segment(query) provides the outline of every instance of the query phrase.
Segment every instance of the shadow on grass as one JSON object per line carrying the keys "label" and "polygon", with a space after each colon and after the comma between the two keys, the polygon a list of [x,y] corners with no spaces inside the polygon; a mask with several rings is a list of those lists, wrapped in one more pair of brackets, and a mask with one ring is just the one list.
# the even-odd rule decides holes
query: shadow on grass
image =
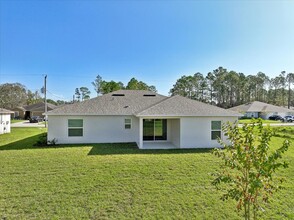
{"label": "shadow on grass", "polygon": [[130,154],[179,154],[198,153],[207,153],[211,151],[213,149],[145,149],[143,150],[138,148],[136,143],[122,143],[118,144],[114,143],[115,144],[94,144],[92,148],[88,154],[89,156],[96,155],[109,155]]}
{"label": "shadow on grass", "polygon": [[169,149],[165,150],[159,149],[146,150],[142,150],[138,148],[136,143],[117,143],[95,144],[73,144],[41,146],[35,146],[35,144],[43,134],[39,134],[27,138],[12,142],[6,145],[0,146],[0,151],[11,150],[15,150],[38,149],[56,149],[65,148],[88,147],[92,147],[88,154],[89,156],[100,155],[109,155],[132,154],[177,154],[198,153],[208,153],[213,149]]}
{"label": "shadow on grass", "polygon": [[0,151],[7,150],[20,150],[29,149],[33,149],[42,148],[40,147],[34,146],[34,145],[39,139],[42,135],[45,135],[42,133],[40,134],[39,134],[15,141],[8,144],[3,144],[5,145],[0,146]]}

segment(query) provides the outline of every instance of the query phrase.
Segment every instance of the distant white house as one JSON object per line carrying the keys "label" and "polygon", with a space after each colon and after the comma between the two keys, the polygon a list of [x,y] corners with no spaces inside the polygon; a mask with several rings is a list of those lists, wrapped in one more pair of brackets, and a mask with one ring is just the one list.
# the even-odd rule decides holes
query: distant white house
{"label": "distant white house", "polygon": [[9,133],[10,133],[10,127],[11,119],[10,121],[11,116],[11,112],[12,114],[13,112],[6,109],[0,108],[0,134]]}
{"label": "distant white house", "polygon": [[56,139],[58,144],[79,143],[113,143],[136,142],[140,149],[181,148],[210,148],[219,146],[216,138],[220,137],[225,139],[221,127],[222,123],[229,121],[234,123],[241,114],[179,96],[166,97],[150,91],[130,90],[120,90],[101,96],[92,99],[58,108],[48,112],[48,141]]}
{"label": "distant white house", "polygon": [[283,117],[287,115],[294,115],[294,110],[265,103],[263,102],[256,101],[252,102],[237,106],[230,108],[229,110],[237,112],[248,118],[259,118],[268,119],[270,116],[275,115],[279,115]]}

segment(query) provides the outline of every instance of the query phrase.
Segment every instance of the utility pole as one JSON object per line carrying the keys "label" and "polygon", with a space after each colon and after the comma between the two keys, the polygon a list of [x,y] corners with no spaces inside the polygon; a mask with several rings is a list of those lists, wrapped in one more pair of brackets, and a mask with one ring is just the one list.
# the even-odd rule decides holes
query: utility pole
{"label": "utility pole", "polygon": [[45,129],[47,126],[47,118],[48,120],[47,115],[47,101],[46,94],[47,88],[46,90],[47,84],[46,86],[47,82],[47,75],[45,75],[44,80],[44,97],[45,101],[44,99],[45,105]]}

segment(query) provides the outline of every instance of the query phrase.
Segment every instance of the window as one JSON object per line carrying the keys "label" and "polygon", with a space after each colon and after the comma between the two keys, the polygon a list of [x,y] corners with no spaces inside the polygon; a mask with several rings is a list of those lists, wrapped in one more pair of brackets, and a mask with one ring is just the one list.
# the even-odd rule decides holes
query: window
{"label": "window", "polygon": [[211,121],[211,140],[218,140],[216,139],[221,138],[221,121]]}
{"label": "window", "polygon": [[165,140],[167,140],[167,120],[165,119],[143,119],[143,140],[146,141]]}
{"label": "window", "polygon": [[131,119],[125,119],[125,129],[131,129],[132,121]]}
{"label": "window", "polygon": [[72,137],[79,136],[83,136],[83,119],[68,119],[68,136]]}

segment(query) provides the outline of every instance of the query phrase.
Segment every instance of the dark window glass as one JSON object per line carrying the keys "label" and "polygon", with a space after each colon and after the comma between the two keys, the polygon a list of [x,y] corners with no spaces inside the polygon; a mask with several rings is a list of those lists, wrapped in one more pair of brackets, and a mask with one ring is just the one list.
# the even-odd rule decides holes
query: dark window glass
{"label": "dark window glass", "polygon": [[83,136],[83,129],[81,128],[69,128],[68,131],[68,136]]}
{"label": "dark window glass", "polygon": [[68,127],[83,127],[83,120],[81,119],[69,119],[68,122]]}
{"label": "dark window glass", "polygon": [[144,119],[143,122],[143,140],[167,140],[167,120],[165,119]]}

